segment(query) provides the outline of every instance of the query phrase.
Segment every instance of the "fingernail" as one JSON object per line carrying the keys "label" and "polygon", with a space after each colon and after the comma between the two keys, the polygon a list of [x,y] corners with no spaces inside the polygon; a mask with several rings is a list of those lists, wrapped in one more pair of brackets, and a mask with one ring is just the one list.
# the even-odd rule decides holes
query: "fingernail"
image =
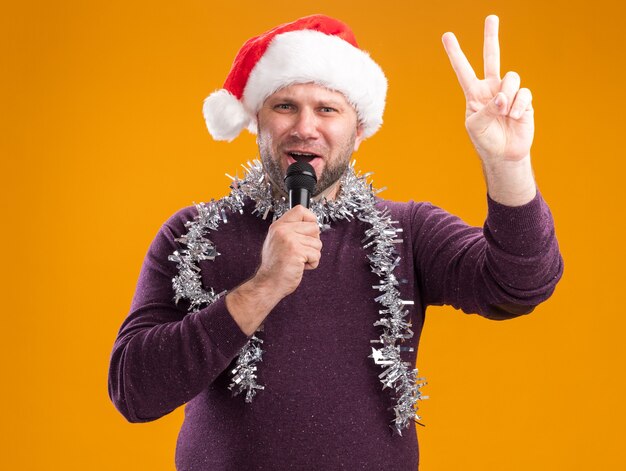
{"label": "fingernail", "polygon": [[496,97],[495,102],[496,106],[499,107],[502,105],[502,98],[500,94],[499,93]]}

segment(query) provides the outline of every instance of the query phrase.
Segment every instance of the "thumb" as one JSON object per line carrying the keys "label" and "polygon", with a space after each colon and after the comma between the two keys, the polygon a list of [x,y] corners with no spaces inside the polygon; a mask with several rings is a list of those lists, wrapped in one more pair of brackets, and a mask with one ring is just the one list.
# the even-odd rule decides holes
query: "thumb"
{"label": "thumb", "polygon": [[299,222],[303,221],[308,222],[317,222],[317,218],[314,213],[310,210],[301,205],[297,205],[286,212],[283,215],[280,219],[286,222]]}
{"label": "thumb", "polygon": [[506,109],[507,105],[507,96],[503,93],[499,92],[481,109],[471,117],[472,127],[480,131],[486,129],[494,119],[498,118]]}

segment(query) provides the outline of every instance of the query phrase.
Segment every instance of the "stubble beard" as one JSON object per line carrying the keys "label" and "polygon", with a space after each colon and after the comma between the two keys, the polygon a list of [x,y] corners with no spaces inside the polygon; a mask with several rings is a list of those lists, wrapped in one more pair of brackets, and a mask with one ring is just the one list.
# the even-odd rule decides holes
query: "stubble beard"
{"label": "stubble beard", "polygon": [[[356,138],[356,130],[340,150],[336,158],[330,161],[326,160],[324,168],[315,186],[312,196],[317,196],[335,184],[344,174],[348,168],[351,156],[353,151]],[[259,152],[264,169],[270,179],[272,185],[283,193],[287,195],[287,190],[284,182],[285,174],[282,167],[280,159],[273,156],[273,152],[270,145],[260,138],[258,141]]]}

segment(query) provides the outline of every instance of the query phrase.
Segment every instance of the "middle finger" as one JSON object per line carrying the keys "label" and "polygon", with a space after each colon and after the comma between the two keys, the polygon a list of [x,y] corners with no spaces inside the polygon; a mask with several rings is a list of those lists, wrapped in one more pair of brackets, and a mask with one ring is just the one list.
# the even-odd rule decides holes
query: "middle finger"
{"label": "middle finger", "polygon": [[483,55],[485,79],[492,78],[500,79],[500,52],[498,34],[499,18],[495,15],[488,15],[485,20],[484,36]]}

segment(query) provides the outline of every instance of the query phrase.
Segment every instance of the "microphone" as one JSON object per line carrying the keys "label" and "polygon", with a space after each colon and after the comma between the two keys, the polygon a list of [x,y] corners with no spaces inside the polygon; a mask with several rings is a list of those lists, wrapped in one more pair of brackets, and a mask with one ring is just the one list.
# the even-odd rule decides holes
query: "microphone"
{"label": "microphone", "polygon": [[300,204],[308,209],[310,206],[310,197],[317,182],[316,174],[312,166],[306,162],[295,162],[288,167],[284,181],[289,194],[289,206],[292,208]]}

